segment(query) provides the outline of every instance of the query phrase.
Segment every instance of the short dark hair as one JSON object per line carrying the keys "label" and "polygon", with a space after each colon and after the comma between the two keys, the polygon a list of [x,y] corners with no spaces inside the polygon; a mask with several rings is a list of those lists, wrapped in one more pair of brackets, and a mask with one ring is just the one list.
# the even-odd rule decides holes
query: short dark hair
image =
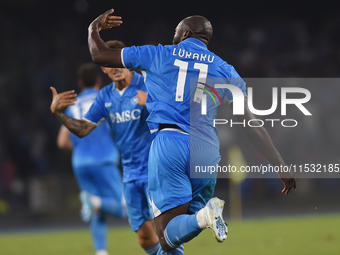
{"label": "short dark hair", "polygon": [[114,49],[121,49],[125,47],[125,44],[122,42],[118,40],[109,40],[111,41],[107,41],[106,44],[109,48]]}
{"label": "short dark hair", "polygon": [[81,65],[80,66],[78,69],[78,79],[82,81],[85,87],[94,87],[97,82],[97,78],[99,77],[99,73],[98,72],[95,64],[91,63],[85,63]]}

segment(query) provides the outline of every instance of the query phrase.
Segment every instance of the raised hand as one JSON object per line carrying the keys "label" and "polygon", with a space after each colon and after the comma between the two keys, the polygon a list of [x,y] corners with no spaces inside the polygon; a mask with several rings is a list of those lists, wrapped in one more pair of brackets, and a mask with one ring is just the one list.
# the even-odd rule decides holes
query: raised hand
{"label": "raised hand", "polygon": [[148,93],[149,92],[140,91],[142,90],[137,90],[137,104],[138,104],[142,106],[146,106],[146,100]]}
{"label": "raised hand", "polygon": [[106,29],[110,29],[113,27],[117,27],[121,25],[122,23],[121,17],[117,16],[113,16],[111,15],[114,11],[114,9],[110,9],[96,18],[91,24],[92,26],[97,27],[98,31]]}
{"label": "raised hand", "polygon": [[55,88],[54,87],[50,87],[50,88],[52,92],[52,97],[53,95],[52,102],[50,108],[52,113],[54,114],[65,109],[67,106],[74,105],[77,100],[75,97],[77,96],[77,95],[74,90],[72,90],[64,92],[58,94]]}

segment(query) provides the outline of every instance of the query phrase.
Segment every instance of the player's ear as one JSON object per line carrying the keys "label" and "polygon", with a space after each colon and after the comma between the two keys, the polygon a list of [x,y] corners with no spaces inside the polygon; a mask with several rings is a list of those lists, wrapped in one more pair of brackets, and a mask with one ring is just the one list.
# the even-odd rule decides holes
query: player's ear
{"label": "player's ear", "polygon": [[107,73],[106,68],[101,66],[100,66],[102,70],[106,75]]}
{"label": "player's ear", "polygon": [[192,37],[192,34],[194,34],[190,31],[185,31],[182,36],[181,41],[183,41],[188,38]]}
{"label": "player's ear", "polygon": [[96,80],[96,84],[94,86],[95,89],[100,90],[102,87],[102,77],[100,76],[98,76]]}

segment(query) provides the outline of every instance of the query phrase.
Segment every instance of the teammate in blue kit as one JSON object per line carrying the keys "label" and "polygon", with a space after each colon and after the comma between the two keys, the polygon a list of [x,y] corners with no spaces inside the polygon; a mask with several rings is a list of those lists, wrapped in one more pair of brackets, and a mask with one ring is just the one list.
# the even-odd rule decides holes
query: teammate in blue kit
{"label": "teammate in blue kit", "polygon": [[[82,218],[85,222],[91,221],[90,229],[94,244],[96,255],[103,255],[107,254],[107,230],[106,219],[108,214],[120,218],[124,218],[125,212],[122,203],[123,184],[121,175],[118,167],[119,163],[119,153],[114,141],[110,128],[106,120],[100,127],[92,132],[91,135],[81,139],[69,132],[65,126],[61,126],[58,136],[57,143],[59,148],[63,149],[72,150],[72,166],[79,187],[81,191],[80,197],[82,204],[81,214]],[[78,119],[82,118],[93,103],[101,87],[101,79],[96,67],[93,63],[85,63],[80,66],[78,70],[78,85],[82,90],[77,98],[78,100],[76,104],[68,107],[66,111],[68,115]]]}
{"label": "teammate in blue kit", "polygon": [[[137,47],[127,47],[121,50],[113,50],[107,47],[98,34],[100,30],[120,26],[122,22],[120,17],[112,16],[113,8],[95,19],[89,27],[88,43],[91,55],[94,62],[102,66],[115,67],[138,68],[144,71],[146,79],[145,84],[148,91],[147,107],[150,113],[147,121],[152,125],[158,125],[158,132],[150,147],[149,166],[149,197],[156,229],[161,245],[158,254],[182,254],[184,248],[183,243],[188,242],[206,228],[211,229],[217,241],[222,242],[227,238],[227,227],[222,218],[223,207],[224,201],[217,198],[212,198],[217,177],[197,176],[202,178],[190,178],[190,168],[194,166],[216,166],[220,160],[219,147],[217,131],[213,124],[221,99],[226,98],[230,103],[234,99],[229,89],[218,88],[215,84],[231,84],[235,86],[245,94],[245,84],[233,67],[208,50],[207,46],[212,36],[212,27],[209,21],[201,16],[192,16],[183,20],[178,24],[172,45],[158,46],[148,45]],[[244,130],[251,143],[274,165],[285,165],[280,155],[275,148],[268,134],[264,128],[245,128]],[[287,194],[296,184],[292,174],[280,177],[284,184],[283,192]],[[244,102],[245,114],[237,117],[240,120],[255,119]],[[210,93],[213,99],[205,95]]]}
{"label": "teammate in blue kit", "polygon": [[[116,143],[121,153],[123,170],[124,193],[128,215],[132,230],[137,233],[140,245],[145,250],[147,254],[156,254],[159,249],[160,245],[150,217],[147,193],[148,187],[148,158],[152,137],[145,120],[149,114],[145,106],[146,94],[146,90],[143,76],[137,73],[124,68],[102,68],[103,72],[107,74],[113,82],[100,90],[93,104],[82,120],[77,120],[62,112],[63,108],[67,105],[73,104],[75,95],[73,91],[64,92],[59,94],[52,87],[53,95],[53,101],[51,105],[51,110],[57,117],[71,132],[80,137],[86,136],[99,125],[105,119],[108,121],[115,138]],[[110,41],[105,44],[112,49],[120,49],[124,47],[123,43],[119,41]]]}

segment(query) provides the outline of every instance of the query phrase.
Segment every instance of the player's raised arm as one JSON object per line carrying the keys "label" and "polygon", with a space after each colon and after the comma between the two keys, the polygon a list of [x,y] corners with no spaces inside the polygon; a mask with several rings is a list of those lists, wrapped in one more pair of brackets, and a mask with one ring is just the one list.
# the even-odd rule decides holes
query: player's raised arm
{"label": "player's raised arm", "polygon": [[[265,128],[259,125],[259,127],[253,127],[247,126],[243,128],[245,134],[254,147],[274,166],[286,166],[286,165],[280,154],[275,147],[270,136]],[[284,185],[282,192],[287,195],[292,188],[295,190],[296,188],[296,181],[294,178],[293,173],[289,172],[284,173],[278,172],[278,174]],[[244,110],[245,108],[245,115],[237,115],[238,121],[246,120],[246,124],[250,120],[256,119],[254,115],[250,111],[248,107],[247,99],[245,99]]]}
{"label": "player's raised arm", "polygon": [[100,30],[107,29],[120,26],[122,24],[121,17],[111,15],[114,11],[112,8],[96,18],[90,25],[88,29],[88,41],[89,49],[93,62],[101,66],[108,67],[124,67],[121,60],[121,49],[113,49],[109,48],[101,38],[99,32]]}
{"label": "player's raised arm", "polygon": [[50,107],[51,111],[66,128],[74,134],[79,137],[83,137],[89,134],[93,129],[97,127],[95,124],[85,120],[78,120],[67,115],[63,112],[67,106],[70,106],[75,104],[77,94],[73,90],[64,92],[58,94],[55,88],[51,87],[53,97],[52,102]]}

